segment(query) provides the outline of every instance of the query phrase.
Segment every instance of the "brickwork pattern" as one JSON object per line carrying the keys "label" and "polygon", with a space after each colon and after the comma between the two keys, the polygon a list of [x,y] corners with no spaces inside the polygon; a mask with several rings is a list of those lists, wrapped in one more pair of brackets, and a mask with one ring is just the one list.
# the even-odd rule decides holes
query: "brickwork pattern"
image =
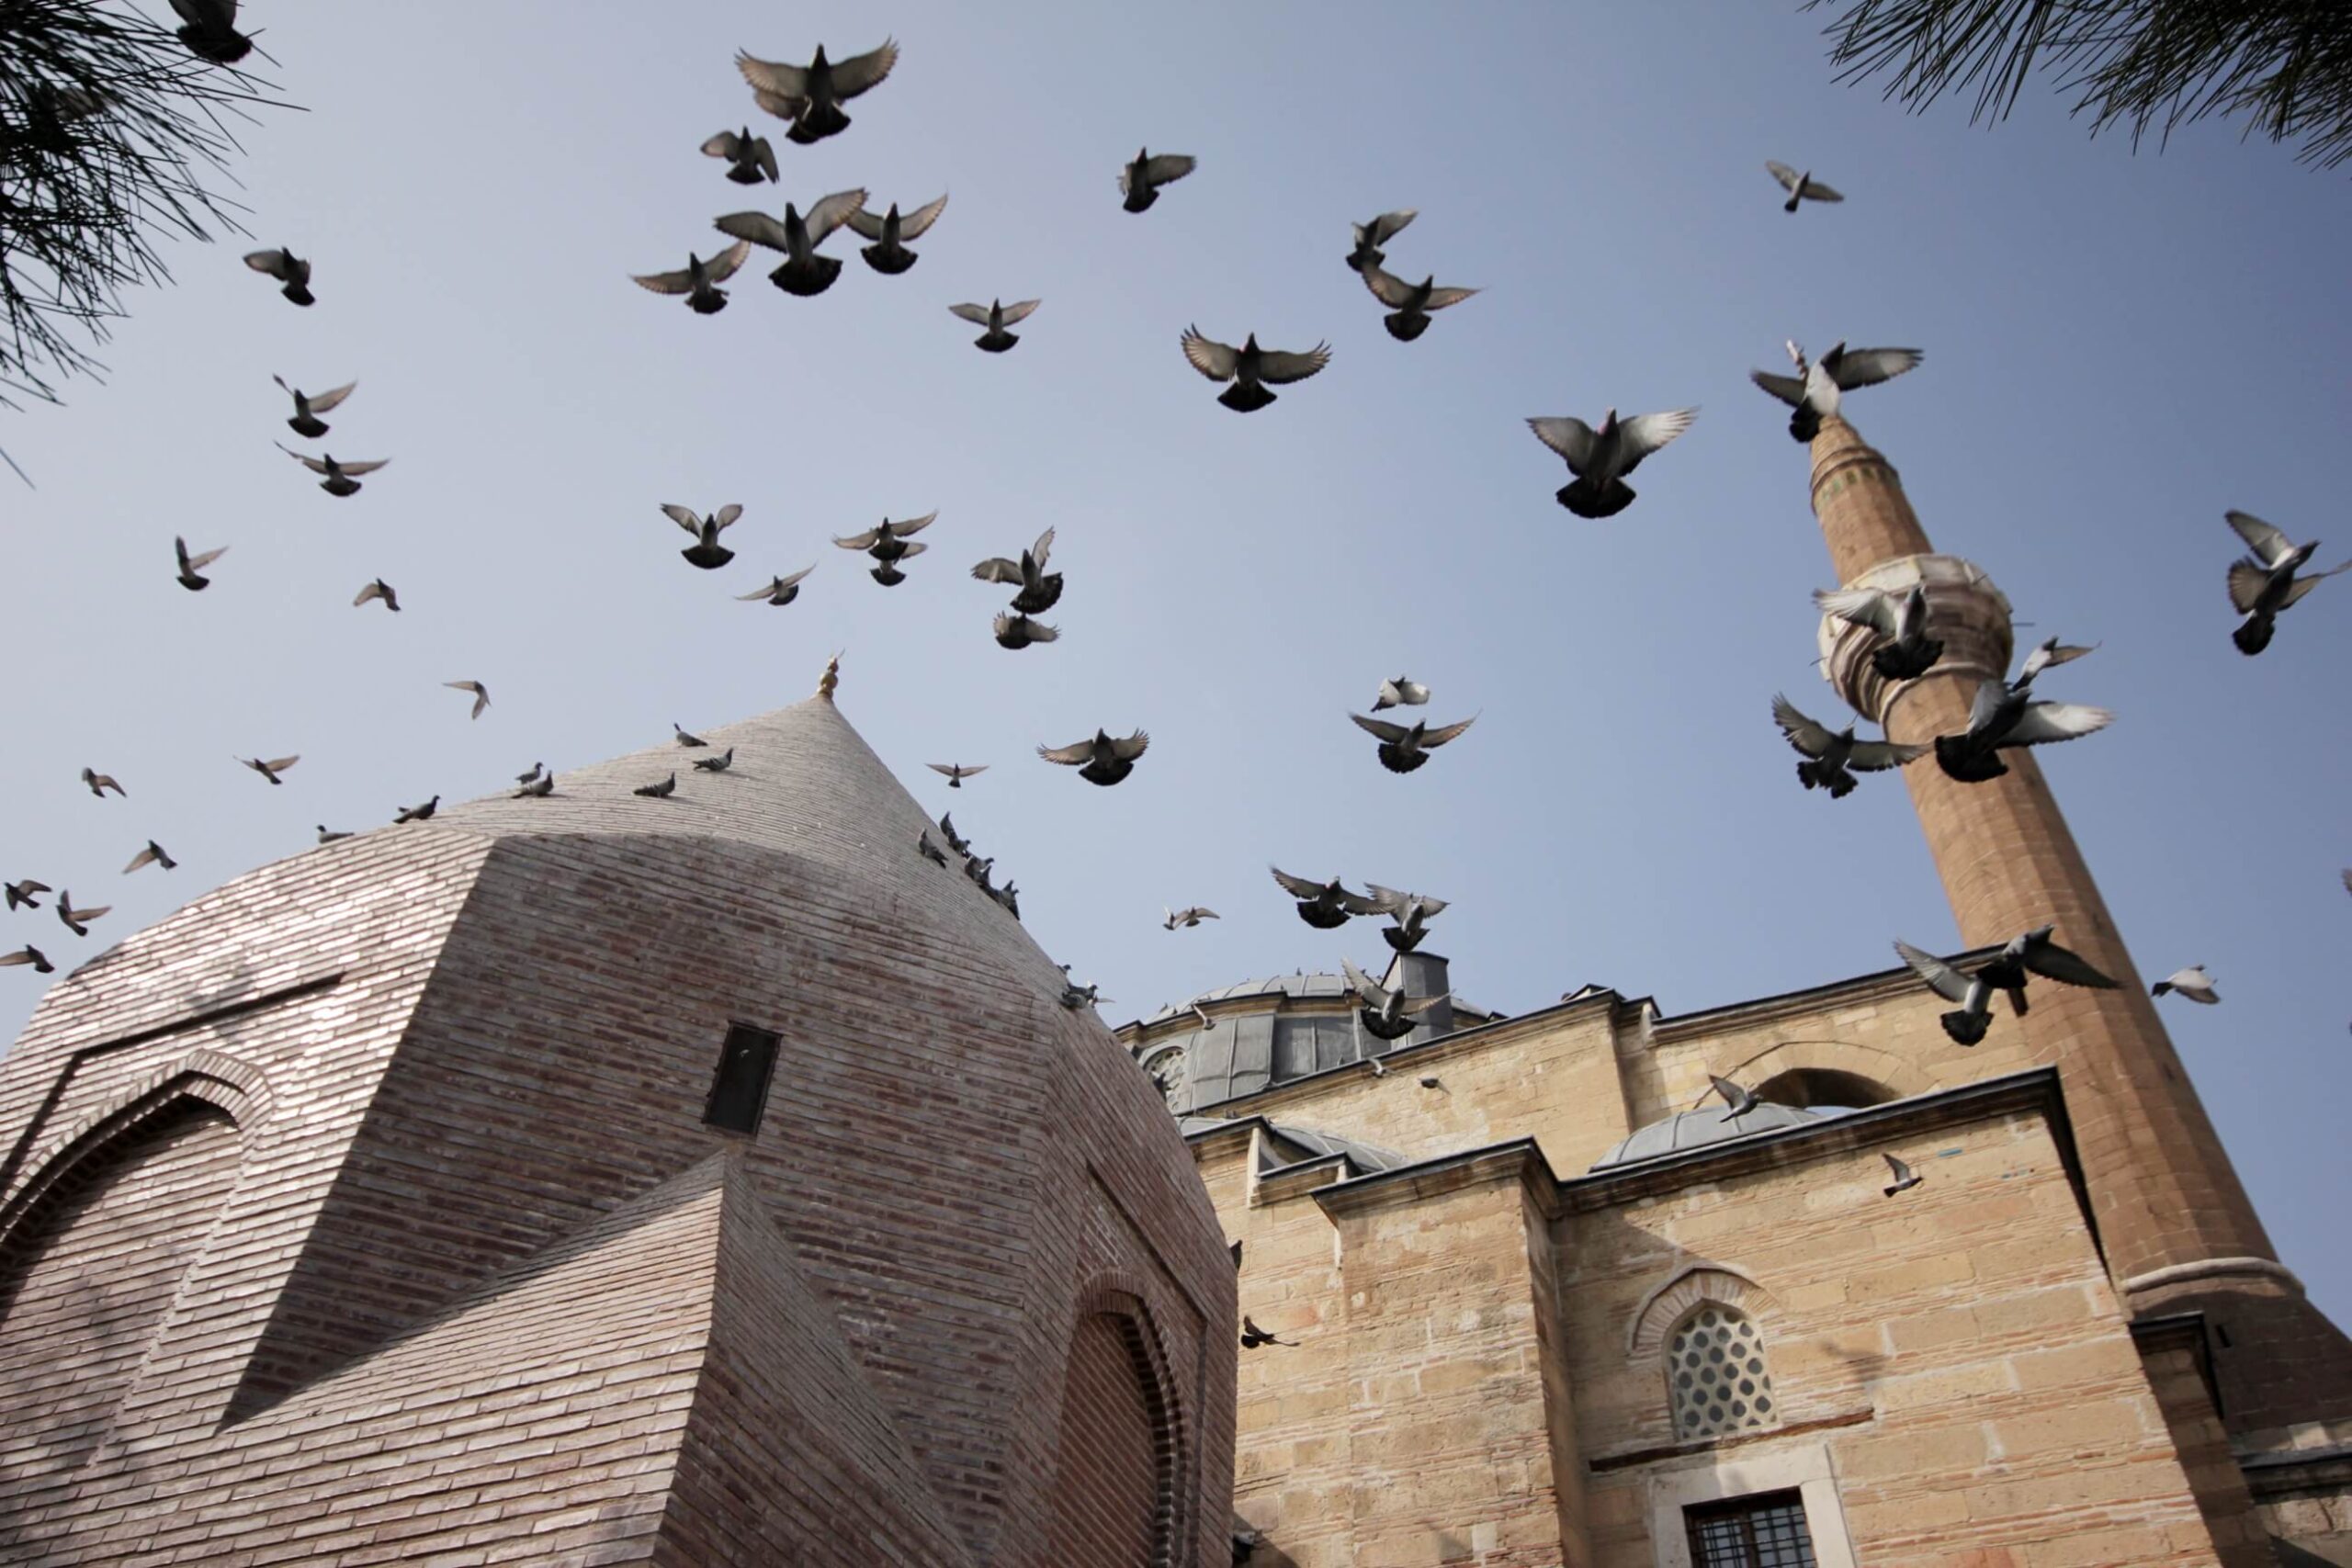
{"label": "brickwork pattern", "polygon": [[1058,1460],[1059,1507],[1054,1528],[1052,1561],[1073,1563],[1134,1564],[1140,1568],[1164,1562],[1166,1527],[1158,1479],[1166,1457],[1164,1423],[1147,1393],[1141,1368],[1120,1319],[1095,1313],[1081,1320],[1073,1343],[1065,1391]]}

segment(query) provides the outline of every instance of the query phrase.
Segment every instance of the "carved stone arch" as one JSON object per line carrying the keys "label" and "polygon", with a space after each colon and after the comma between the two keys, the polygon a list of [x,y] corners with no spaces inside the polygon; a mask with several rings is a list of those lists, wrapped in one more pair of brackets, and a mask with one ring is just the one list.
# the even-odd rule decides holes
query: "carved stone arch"
{"label": "carved stone arch", "polygon": [[1662,1353],[1667,1338],[1695,1308],[1709,1301],[1738,1310],[1769,1329],[1779,1314],[1779,1300],[1748,1275],[1729,1265],[1702,1261],[1685,1265],[1650,1291],[1634,1310],[1628,1330],[1628,1355],[1636,1361],[1653,1360]]}
{"label": "carved stone arch", "polygon": [[1087,1538],[1075,1509],[1105,1491],[1080,1472],[1069,1446],[1085,1415],[1072,1407],[1087,1392],[1078,1386],[1085,1363],[1114,1345],[1141,1403],[1150,1462],[1148,1548],[1137,1568],[1175,1568],[1191,1561],[1194,1521],[1190,1517],[1194,1450],[1187,1416],[1159,1327],[1144,1296],[1141,1281],[1120,1273],[1100,1275],[1080,1292],[1075,1306],[1062,1419],[1063,1449],[1057,1464],[1056,1535],[1060,1544]]}
{"label": "carved stone arch", "polygon": [[1762,1100],[1802,1107],[1813,1104],[1873,1104],[1930,1092],[1939,1086],[1917,1064],[1885,1049],[1845,1041],[1822,1039],[1785,1041],[1768,1045],[1724,1071],[1747,1086]]}

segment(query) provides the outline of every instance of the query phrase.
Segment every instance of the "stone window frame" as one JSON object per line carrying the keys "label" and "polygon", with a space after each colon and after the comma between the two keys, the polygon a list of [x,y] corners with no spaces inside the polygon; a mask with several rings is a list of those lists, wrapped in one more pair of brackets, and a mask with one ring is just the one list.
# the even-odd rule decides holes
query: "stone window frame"
{"label": "stone window frame", "polygon": [[1827,1443],[1815,1441],[1761,1453],[1743,1449],[1738,1458],[1703,1458],[1697,1463],[1653,1472],[1649,1479],[1650,1535],[1656,1568],[1693,1568],[1684,1518],[1688,1508],[1754,1495],[1792,1491],[1799,1493],[1817,1568],[1859,1568],[1837,1485],[1834,1463]]}
{"label": "stone window frame", "polygon": [[1074,1349],[1078,1333],[1091,1317],[1108,1318],[1125,1343],[1145,1398],[1153,1434],[1158,1503],[1154,1549],[1148,1568],[1179,1568],[1192,1561],[1193,1511],[1195,1460],[1181,1394],[1154,1316],[1142,1293],[1141,1282],[1122,1273],[1098,1277],[1077,1297],[1070,1324],[1069,1348]]}
{"label": "stone window frame", "polygon": [[[1779,1407],[1780,1393],[1772,1387],[1766,1337],[1761,1323],[1740,1308],[1712,1298],[1702,1298],[1679,1315],[1666,1338],[1660,1360],[1666,1382],[1668,1413],[1677,1442],[1708,1442],[1767,1433],[1786,1424]],[[1752,1375],[1758,1386],[1743,1395],[1736,1387],[1716,1403],[1735,1402],[1750,1404],[1747,1411],[1730,1413],[1734,1423],[1700,1430],[1685,1427],[1686,1409],[1679,1379],[1686,1369],[1677,1367],[1674,1357],[1685,1331],[1710,1312],[1746,1327],[1758,1370]],[[1692,1406],[1711,1402],[1704,1393],[1695,1393],[1688,1403]],[[1721,1375],[1727,1378],[1738,1372],[1736,1365]]]}

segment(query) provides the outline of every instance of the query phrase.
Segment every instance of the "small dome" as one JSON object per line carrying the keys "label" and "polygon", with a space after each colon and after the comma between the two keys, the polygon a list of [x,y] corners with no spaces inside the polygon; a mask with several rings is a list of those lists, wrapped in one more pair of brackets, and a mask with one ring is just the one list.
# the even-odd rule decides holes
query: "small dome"
{"label": "small dome", "polygon": [[1682,1111],[1640,1128],[1595,1162],[1590,1168],[1597,1171],[1753,1134],[1808,1124],[1825,1119],[1815,1111],[1768,1102],[1760,1102],[1746,1115],[1727,1118],[1720,1104]]}

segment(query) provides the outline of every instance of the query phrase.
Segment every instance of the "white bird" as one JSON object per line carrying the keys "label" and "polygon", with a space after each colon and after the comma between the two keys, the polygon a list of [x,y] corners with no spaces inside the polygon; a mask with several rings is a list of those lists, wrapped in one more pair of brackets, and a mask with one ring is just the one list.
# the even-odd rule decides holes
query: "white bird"
{"label": "white bird", "polygon": [[2296,547],[2281,530],[2249,513],[2231,510],[2224,516],[2252,552],[2229,568],[2228,587],[2231,602],[2245,618],[2232,636],[2241,652],[2250,656],[2260,653],[2271,642],[2277,615],[2299,602],[2320,580],[2352,568],[2352,562],[2299,577],[2298,573],[2317,548],[2317,541]]}
{"label": "white bird", "polygon": [[1797,371],[1793,377],[1752,370],[1751,378],[1759,389],[1794,408],[1790,425],[1792,436],[1807,443],[1817,434],[1821,422],[1838,412],[1840,391],[1878,384],[1913,369],[1924,359],[1921,351],[1906,348],[1848,349],[1842,341],[1817,360],[1809,363],[1799,345],[1791,341],[1785,345]]}
{"label": "white bird", "polygon": [[1376,712],[1400,705],[1424,705],[1430,700],[1430,690],[1427,685],[1411,681],[1408,676],[1401,676],[1381,682],[1371,710]]}
{"label": "white bird", "polygon": [[2151,995],[2159,998],[2170,992],[2178,994],[2190,1001],[2209,1005],[2217,1004],[2220,1000],[2213,981],[2200,964],[2178,971],[2151,987]]}
{"label": "white bird", "polygon": [[1815,590],[1813,603],[1826,615],[1875,632],[1882,640],[1871,652],[1872,668],[1890,682],[1916,679],[1933,666],[1943,652],[1943,641],[1927,635],[1930,608],[1924,582],[1917,583],[1900,598],[1871,587]]}

